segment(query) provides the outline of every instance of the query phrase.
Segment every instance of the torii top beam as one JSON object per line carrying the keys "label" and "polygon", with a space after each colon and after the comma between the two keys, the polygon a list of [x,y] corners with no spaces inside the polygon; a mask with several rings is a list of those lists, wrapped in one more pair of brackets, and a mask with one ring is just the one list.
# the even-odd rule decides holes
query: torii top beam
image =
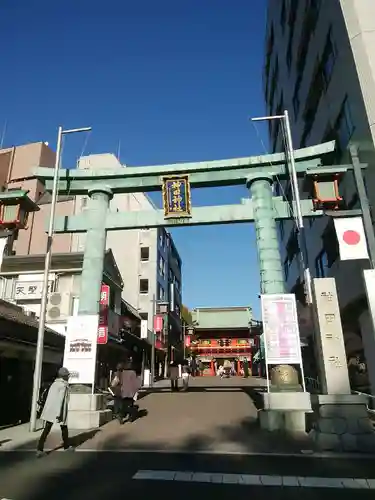
{"label": "torii top beam", "polygon": [[[208,187],[244,184],[246,178],[255,173],[263,173],[284,178],[288,175],[285,154],[280,153],[265,155],[214,161],[191,163],[182,163],[141,167],[129,167],[109,170],[64,169],[60,170],[58,190],[60,194],[71,194],[75,195],[84,194],[96,185],[105,185],[112,189],[113,193],[140,192],[148,192],[160,190],[162,182],[161,177],[165,175],[172,175],[189,174],[189,182],[192,187]],[[336,144],[332,141],[311,147],[295,150],[294,154],[297,172],[304,173],[307,169],[319,166],[321,157],[334,151]],[[52,190],[53,168],[37,168],[35,174],[38,179],[45,184],[47,191]]]}

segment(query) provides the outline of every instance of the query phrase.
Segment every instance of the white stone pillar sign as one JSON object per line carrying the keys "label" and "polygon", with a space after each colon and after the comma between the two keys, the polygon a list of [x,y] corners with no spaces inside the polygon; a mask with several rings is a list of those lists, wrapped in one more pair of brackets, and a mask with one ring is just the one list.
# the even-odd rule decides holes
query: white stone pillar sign
{"label": "white stone pillar sign", "polygon": [[315,343],[317,349],[319,369],[319,379],[321,392],[325,394],[351,394],[342,327],[336,287],[334,278],[320,278],[313,280],[313,291],[316,307],[316,320]]}

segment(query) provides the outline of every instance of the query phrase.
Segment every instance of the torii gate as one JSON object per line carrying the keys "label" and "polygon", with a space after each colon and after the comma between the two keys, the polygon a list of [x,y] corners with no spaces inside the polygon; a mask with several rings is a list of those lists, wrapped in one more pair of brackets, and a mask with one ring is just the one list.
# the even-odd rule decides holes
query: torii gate
{"label": "torii gate", "polygon": [[[72,233],[87,232],[78,315],[98,315],[101,284],[107,231],[165,226],[184,226],[251,222],[255,223],[262,294],[285,294],[285,286],[276,225],[276,220],[293,219],[294,205],[280,197],[273,196],[273,179],[285,180],[289,178],[288,162],[284,152],[269,155],[194,163],[182,163],[159,166],[133,167],[111,170],[61,170],[58,188],[59,194],[89,195],[88,209],[82,214],[55,218],[55,233]],[[161,191],[165,186],[165,178],[186,175],[188,187],[205,187],[247,185],[252,198],[243,200],[240,204],[189,208],[185,216],[169,217],[161,210],[115,213],[109,212],[109,203],[113,196],[120,193]],[[278,420],[280,428],[304,426],[305,411],[312,411],[308,393],[284,392],[265,399],[265,409],[274,411],[263,412],[266,426],[271,431],[275,426],[275,413],[284,414],[285,424]],[[340,174],[353,169],[353,164],[343,165],[322,166],[321,158],[335,150],[334,141],[294,151],[297,175],[301,177]],[[45,186],[47,191],[52,191],[54,171],[49,168],[37,168],[35,175]],[[324,215],[324,211],[316,209],[312,199],[301,201],[301,209],[303,217],[318,217]],[[357,401],[358,397],[353,395],[351,403],[365,407],[365,401]],[[349,386],[349,380],[344,373],[344,385]],[[335,405],[337,393],[329,403]],[[358,168],[366,168],[366,165],[358,162]],[[342,352],[345,359],[345,352],[342,339]],[[326,405],[330,396],[324,396]],[[347,371],[347,367],[343,365],[342,370]],[[286,391],[292,387],[285,385]]]}
{"label": "torii gate", "polygon": [[[285,287],[277,233],[276,220],[292,218],[292,210],[289,202],[273,195],[272,187],[275,177],[284,181],[289,176],[287,162],[285,153],[194,163],[180,163],[160,166],[130,167],[112,170],[92,170],[64,169],[60,171],[58,188],[59,194],[80,195],[89,195],[88,210],[81,214],[55,218],[55,233],[74,233],[87,232],[79,308],[79,314],[85,315],[98,314],[100,290],[107,231],[165,226],[186,226],[254,222],[257,236],[257,250],[260,268],[261,290],[262,294],[273,293],[285,293]],[[246,185],[249,189],[252,199],[244,199],[240,204],[203,207],[192,207],[190,217],[176,218],[165,218],[163,210],[113,213],[109,211],[109,203],[113,196],[120,193],[145,192],[161,191],[163,176],[188,175],[190,187],[204,187]],[[297,173],[301,175],[310,171],[322,170],[327,171],[327,167],[321,168],[321,157],[334,151],[334,143],[330,142],[294,151]],[[35,176],[45,185],[47,191],[51,191],[53,183],[53,170],[49,168],[36,168]],[[315,211],[312,200],[302,200],[302,212],[305,217],[317,217],[323,215],[323,211]]]}

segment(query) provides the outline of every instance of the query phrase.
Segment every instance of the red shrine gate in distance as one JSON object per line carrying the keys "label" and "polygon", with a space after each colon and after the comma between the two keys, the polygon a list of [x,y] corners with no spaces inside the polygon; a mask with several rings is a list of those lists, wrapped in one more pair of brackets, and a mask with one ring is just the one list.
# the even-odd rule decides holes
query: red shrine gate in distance
{"label": "red shrine gate in distance", "polygon": [[253,357],[259,349],[260,337],[262,332],[261,323],[253,320],[251,308],[247,307],[225,307],[221,308],[201,308],[193,309],[192,314],[194,327],[194,335],[185,337],[186,352],[193,357],[202,368],[201,375],[216,376],[218,368],[226,362],[230,362],[234,369],[235,374],[239,376],[243,374],[243,361],[248,359],[249,375],[258,375],[258,367],[253,367]]}

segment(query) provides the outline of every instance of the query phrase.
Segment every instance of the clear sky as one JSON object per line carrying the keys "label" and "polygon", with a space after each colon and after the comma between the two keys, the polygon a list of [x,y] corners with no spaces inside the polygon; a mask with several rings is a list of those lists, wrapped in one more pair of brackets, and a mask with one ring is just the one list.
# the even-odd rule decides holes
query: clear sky
{"label": "clear sky", "polygon": [[[63,167],[73,167],[79,154],[110,152],[120,153],[121,161],[129,165],[146,165],[176,162],[222,159],[264,153],[265,127],[258,126],[259,135],[247,118],[264,114],[262,83],[266,0],[106,0],[66,0],[62,2],[47,0],[2,0],[0,8],[2,58],[0,129],[7,123],[3,146],[46,140],[55,148],[57,126],[61,124],[67,128],[93,126],[87,142],[83,136],[69,136],[64,151]],[[258,315],[259,275],[253,226],[248,224],[175,229],[172,234],[183,260],[183,301],[190,307],[224,305],[252,305]],[[244,187],[193,190],[193,206],[237,203],[248,193]]]}

